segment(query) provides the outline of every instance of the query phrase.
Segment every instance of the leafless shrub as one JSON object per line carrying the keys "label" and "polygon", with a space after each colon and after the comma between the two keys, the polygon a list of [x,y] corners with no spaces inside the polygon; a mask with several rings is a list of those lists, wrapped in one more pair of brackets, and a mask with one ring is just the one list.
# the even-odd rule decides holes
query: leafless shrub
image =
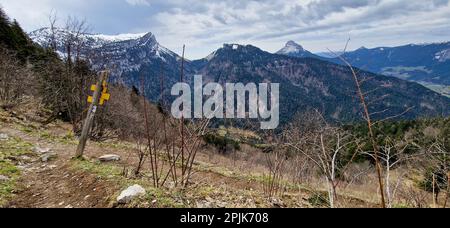
{"label": "leafless shrub", "polygon": [[30,96],[36,94],[35,80],[35,76],[33,72],[26,66],[20,63],[20,62],[16,57],[14,53],[0,46],[0,105],[4,107],[10,107],[19,104],[25,96]]}
{"label": "leafless shrub", "polygon": [[[145,80],[143,76],[141,79],[141,88],[145,130],[144,137],[147,143],[146,152],[149,161],[153,184],[157,188],[165,185],[169,178],[171,178],[175,186],[181,186],[183,189],[188,187],[193,173],[193,166],[198,153],[200,149],[210,121],[210,119],[193,120],[189,122],[182,118],[179,120],[174,120],[166,115],[167,112],[163,95],[164,87],[164,78],[162,69],[161,68],[160,83],[160,94],[162,95],[158,111],[148,112],[149,105],[146,99],[145,88]],[[180,81],[184,82],[184,46],[181,64],[181,72]],[[159,128],[162,131],[154,131]]]}
{"label": "leafless shrub", "polygon": [[283,181],[285,169],[286,156],[280,151],[277,151],[273,153],[266,154],[266,159],[268,170],[268,174],[264,175],[263,186],[264,194],[270,199],[271,199],[280,195],[284,193],[282,192],[283,188]]}
{"label": "leafless shrub", "polygon": [[399,198],[403,200],[404,201],[406,205],[405,206],[417,208],[427,208],[429,204],[428,197],[428,193],[424,191],[419,189],[415,186],[405,186],[399,189]]}
{"label": "leafless shrub", "polygon": [[[98,141],[102,141],[114,139],[133,141],[140,139],[146,129],[141,125],[144,120],[142,113],[142,103],[140,102],[139,93],[122,85],[114,84],[109,87],[109,92],[111,95],[111,100],[107,102],[104,106],[100,107],[96,116],[91,133],[91,139]],[[152,107],[151,108],[150,112],[157,112],[156,108]]]}
{"label": "leafless shrub", "polygon": [[[144,138],[146,146],[143,152],[138,154],[140,162],[141,163],[147,156],[150,164],[151,175],[154,187],[158,188],[159,187],[164,186],[169,176],[176,178],[176,159],[173,158],[175,149],[175,144],[168,140],[168,136],[167,117],[153,109],[150,113],[148,108],[155,108],[149,104],[145,96],[145,91],[144,87],[145,83],[143,78],[141,84],[142,88],[142,103],[145,129]],[[162,129],[163,133],[161,134],[153,129]],[[160,157],[160,152],[165,150],[164,157]],[[170,168],[165,169],[166,165]]]}
{"label": "leafless shrub", "polygon": [[352,136],[347,132],[335,127],[329,126],[317,111],[316,113],[307,113],[297,117],[296,121],[294,121],[284,134],[288,146],[295,151],[303,155],[311,161],[321,172],[326,182],[329,196],[330,207],[334,207],[338,196],[337,191],[340,181],[337,176],[344,171],[352,161],[353,157],[347,164],[341,164],[341,158],[348,147],[355,142]]}
{"label": "leafless shrub", "polygon": [[314,176],[317,172],[317,168],[312,164],[308,158],[300,154],[296,154],[289,158],[289,159],[286,163],[286,169],[291,181],[295,184],[297,185],[308,184],[312,182]]}
{"label": "leafless shrub", "polygon": [[194,121],[187,125],[186,130],[185,138],[182,142],[182,146],[181,157],[182,155],[181,163],[181,167],[182,171],[181,176],[181,184],[183,188],[189,187],[188,186],[193,173],[193,166],[198,153],[203,142],[204,135],[207,133],[207,128],[210,122],[210,119],[204,119],[194,123]]}
{"label": "leafless shrub", "polygon": [[137,139],[137,143],[136,156],[138,157],[138,161],[135,171],[134,169],[134,173],[137,177],[139,175],[145,163],[146,159],[148,156],[147,152],[146,154],[147,148],[144,148],[145,144],[140,141],[140,138]]}
{"label": "leafless shrub", "polygon": [[56,14],[50,14],[49,19],[51,32],[50,37],[50,47],[46,59],[41,60],[35,64],[35,70],[40,73],[39,82],[43,101],[53,112],[52,117],[47,121],[48,123],[57,118],[59,118],[72,123],[74,132],[79,133],[81,124],[87,107],[87,97],[90,92],[90,85],[95,83],[96,77],[96,73],[90,69],[88,57],[83,55],[82,50],[87,47],[82,37],[89,29],[87,23],[74,17],[67,18],[64,28],[68,31],[62,39],[65,54],[61,61],[55,53],[56,49],[56,27],[57,19]]}
{"label": "leafless shrub", "polygon": [[[140,154],[141,160],[145,155],[150,164],[150,169],[153,183],[155,187],[161,187],[165,185],[170,178],[175,186],[179,186],[183,188],[187,188],[193,173],[193,166],[197,155],[203,143],[203,138],[210,120],[204,120],[199,122],[183,123],[185,133],[182,141],[181,132],[176,130],[176,121],[162,114],[151,116],[147,114],[144,119],[146,127],[145,137],[146,145],[144,151]],[[162,131],[155,131],[151,129],[159,129]]]}

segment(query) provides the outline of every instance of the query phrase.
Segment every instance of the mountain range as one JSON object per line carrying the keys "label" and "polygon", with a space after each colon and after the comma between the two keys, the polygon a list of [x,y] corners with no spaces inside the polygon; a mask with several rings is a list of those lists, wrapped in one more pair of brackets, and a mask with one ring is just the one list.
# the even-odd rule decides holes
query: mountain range
{"label": "mountain range", "polygon": [[[195,74],[201,74],[206,77],[205,82],[210,81],[223,83],[227,82],[258,83],[265,82],[280,83],[281,89],[280,102],[282,122],[286,123],[298,112],[314,109],[321,111],[327,119],[336,122],[361,120],[361,109],[355,91],[355,84],[350,70],[346,67],[338,64],[336,59],[322,57],[309,52],[291,40],[284,48],[275,54],[264,51],[251,45],[226,44],[203,59],[191,61],[184,61],[185,79],[189,83]],[[165,93],[178,81],[181,73],[181,57],[175,53],[160,45],[153,34],[148,34],[110,36],[86,34],[82,37],[86,45],[83,55],[89,55],[94,69],[108,68],[112,71],[114,80],[120,81],[130,86],[140,86],[141,81],[145,81],[145,92],[149,98],[156,100],[161,96],[160,89],[160,80],[164,77]],[[416,83],[394,77],[379,75],[362,70],[359,74],[361,80],[366,81],[363,85],[363,90],[372,92],[367,95],[373,113],[377,113],[373,118],[380,119],[397,115],[408,110],[401,118],[416,118],[422,116],[438,116],[450,114],[450,99],[428,89]],[[49,29],[44,28],[30,33],[30,37],[36,42],[45,47],[49,46]],[[56,38],[60,55],[64,57],[64,36],[69,32],[59,29]],[[435,54],[434,59],[446,63],[447,54],[443,53],[438,59]]]}
{"label": "mountain range", "polygon": [[442,43],[415,45],[414,44],[397,47],[384,47],[369,49],[365,48],[361,48],[355,51],[346,53],[342,56],[346,59],[353,65],[365,70],[390,76],[393,76],[407,80],[419,82],[425,82],[450,86],[450,42]]}
{"label": "mountain range", "polygon": [[[396,77],[402,79],[419,83],[450,97],[450,42],[442,42],[444,43],[422,44],[418,45],[412,44],[396,47],[381,47],[369,49],[362,47],[354,51],[344,53],[340,52],[339,54],[355,67],[379,74]],[[339,64],[343,64],[342,60],[330,53],[321,53],[315,54],[303,49],[298,49],[286,48],[288,46],[292,47],[297,46],[301,46],[292,41],[287,43],[286,47],[280,50],[278,53],[294,57],[311,57]]]}
{"label": "mountain range", "polygon": [[[280,83],[281,87],[280,103],[281,109],[281,116],[288,120],[297,112],[313,109],[320,110],[329,119],[333,121],[349,121],[360,120],[361,111],[355,91],[355,84],[350,69],[347,67],[313,58],[299,58],[269,53],[251,45],[226,44],[223,48],[217,50],[197,72],[216,82],[271,82]],[[403,118],[414,118],[420,116],[448,115],[450,111],[450,99],[432,91],[418,84],[392,77],[374,74],[369,72],[361,71],[359,75],[361,81],[365,81],[362,88],[368,93],[366,97],[371,104],[371,113],[380,112],[374,118],[379,119],[400,114],[409,108],[413,109],[405,114]]]}
{"label": "mountain range", "polygon": [[[141,88],[141,81],[144,81],[146,94],[150,98],[154,100],[158,99],[160,95],[160,79],[162,72],[168,85],[178,82],[180,73],[181,57],[158,43],[155,37],[151,32],[144,34],[124,34],[113,36],[94,34],[82,34],[79,38],[82,44],[82,55],[89,57],[93,69],[96,70],[108,69],[111,73],[113,81]],[[30,38],[42,46],[47,48],[50,47],[52,38],[54,36],[57,44],[57,51],[62,58],[66,57],[66,50],[65,41],[70,32],[63,29],[56,29],[54,35],[49,28],[43,28],[29,33]],[[188,74],[194,71],[187,60],[185,70]]]}

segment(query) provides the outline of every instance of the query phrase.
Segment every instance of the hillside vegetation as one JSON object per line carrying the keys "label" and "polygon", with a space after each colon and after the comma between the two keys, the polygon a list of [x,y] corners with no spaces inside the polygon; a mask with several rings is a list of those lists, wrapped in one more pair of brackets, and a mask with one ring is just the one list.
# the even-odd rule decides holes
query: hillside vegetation
{"label": "hillside vegetation", "polygon": [[[83,31],[84,23],[71,18],[65,26],[74,31],[63,42],[68,54],[64,57],[57,55],[54,47],[43,48],[33,43],[16,22],[10,19],[0,10],[0,189],[0,207],[82,207],[134,207],[155,208],[178,207],[216,208],[293,207],[448,207],[450,170],[450,118],[441,116],[448,113],[448,99],[415,84],[384,77],[371,79],[372,74],[363,71],[363,78],[373,80],[364,90],[381,87],[393,95],[381,102],[391,109],[373,122],[360,122],[361,106],[353,96],[352,72],[347,68],[311,59],[299,59],[269,54],[251,46],[240,46],[238,52],[226,46],[207,62],[199,65],[200,71],[211,77],[218,77],[224,73],[229,73],[229,78],[218,78],[223,81],[240,79],[244,82],[261,82],[272,77],[290,83],[285,92],[286,100],[282,101],[290,115],[285,117],[283,127],[275,131],[256,131],[251,122],[244,119],[240,123],[204,119],[180,121],[170,117],[164,95],[153,101],[148,100],[145,82],[134,86],[109,80],[108,91],[113,99],[98,108],[84,156],[74,159],[82,124],[88,107],[87,96],[91,95],[90,86],[96,80],[97,72],[93,71],[86,56],[77,51],[84,47],[82,40],[77,34]],[[164,78],[161,74],[158,79],[152,80],[154,89],[163,87]],[[130,186],[140,191],[132,197],[123,198]],[[409,105],[418,105],[419,109],[399,115]],[[382,105],[369,110],[369,116],[383,110]],[[375,91],[370,98],[383,97],[384,93]],[[342,117],[348,120],[343,124],[338,121]],[[281,68],[292,65],[291,70]]]}

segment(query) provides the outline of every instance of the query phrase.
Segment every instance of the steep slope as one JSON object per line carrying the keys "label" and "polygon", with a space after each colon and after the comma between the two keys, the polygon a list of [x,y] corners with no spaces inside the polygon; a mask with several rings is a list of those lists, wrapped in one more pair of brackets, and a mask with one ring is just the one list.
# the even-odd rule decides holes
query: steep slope
{"label": "steep slope", "polygon": [[[91,61],[92,66],[95,70],[108,69],[112,72],[112,80],[123,82],[130,86],[141,87],[141,79],[144,79],[146,91],[146,95],[153,100],[157,100],[160,96],[160,85],[161,77],[164,77],[164,82],[167,86],[165,90],[178,81],[180,75],[181,57],[159,44],[151,32],[146,34],[125,34],[113,36],[104,35],[84,34],[80,36],[80,41],[83,45],[82,50],[82,55],[87,56]],[[49,47],[53,35],[49,28],[44,28],[30,33],[30,37],[36,42],[45,47]],[[58,51],[61,57],[65,57],[66,50],[65,45],[65,39],[71,33],[63,29],[56,29],[55,36]],[[185,69],[188,75],[193,70],[188,60],[185,64]]]}
{"label": "steep slope", "polygon": [[[160,93],[160,85],[161,77],[164,77],[165,83],[168,87],[177,82],[180,76],[181,57],[160,45],[153,34],[149,33],[138,39],[110,43],[94,49],[91,51],[96,54],[92,56],[92,60],[94,69],[100,69],[104,67],[111,69],[116,79],[124,82],[129,85],[140,87],[141,79],[144,79],[146,86],[146,92],[147,96],[153,99],[157,99]],[[188,61],[186,63],[186,71],[191,72]]]}
{"label": "steep slope", "polygon": [[[207,60],[205,59],[199,72],[214,81],[225,82],[272,82],[281,84],[281,115],[284,121],[288,120],[297,112],[301,112],[310,109],[317,109],[323,112],[328,119],[335,121],[346,121],[361,120],[360,107],[355,92],[355,85],[350,70],[346,67],[310,58],[297,58],[267,53],[253,46],[229,45],[224,45],[224,47],[218,50]],[[450,111],[450,100],[420,85],[391,77],[381,76],[366,72],[360,72],[360,78],[366,80],[363,86],[364,91],[374,91],[368,95],[368,99],[373,102],[371,108],[371,112],[381,112],[373,117],[379,119],[400,114],[410,108],[412,109],[401,117],[404,118],[412,118],[424,116],[448,115]]]}

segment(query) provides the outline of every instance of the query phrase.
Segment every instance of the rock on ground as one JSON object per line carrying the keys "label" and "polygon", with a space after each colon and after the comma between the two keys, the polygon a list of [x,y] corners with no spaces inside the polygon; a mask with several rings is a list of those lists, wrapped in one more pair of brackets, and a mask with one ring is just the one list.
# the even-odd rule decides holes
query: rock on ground
{"label": "rock on ground", "polygon": [[1,175],[0,176],[0,182],[4,182],[9,181],[9,178],[5,176]]}
{"label": "rock on ground", "polygon": [[44,153],[46,154],[42,154],[40,157],[41,161],[44,162],[48,162],[56,158],[57,158],[57,154],[55,153]]}
{"label": "rock on ground", "polygon": [[37,146],[33,148],[34,153],[38,154],[42,162],[48,162],[56,158],[57,158],[57,154],[54,152],[53,152],[51,148],[42,148],[38,146]]}
{"label": "rock on ground", "polygon": [[99,157],[99,161],[103,162],[107,162],[120,161],[121,157],[117,155],[112,155],[113,154],[109,155],[106,155]]}
{"label": "rock on ground", "polygon": [[1,133],[0,136],[0,141],[7,140],[9,139],[9,136],[7,134]]}
{"label": "rock on ground", "polygon": [[36,146],[38,147],[34,147],[33,150],[35,153],[39,154],[43,154],[51,152],[51,149],[49,148],[43,148]]}
{"label": "rock on ground", "polygon": [[132,186],[121,192],[121,193],[117,198],[117,202],[120,204],[125,204],[129,203],[137,197],[142,196],[146,194],[146,190],[142,187],[139,185],[134,185]]}

